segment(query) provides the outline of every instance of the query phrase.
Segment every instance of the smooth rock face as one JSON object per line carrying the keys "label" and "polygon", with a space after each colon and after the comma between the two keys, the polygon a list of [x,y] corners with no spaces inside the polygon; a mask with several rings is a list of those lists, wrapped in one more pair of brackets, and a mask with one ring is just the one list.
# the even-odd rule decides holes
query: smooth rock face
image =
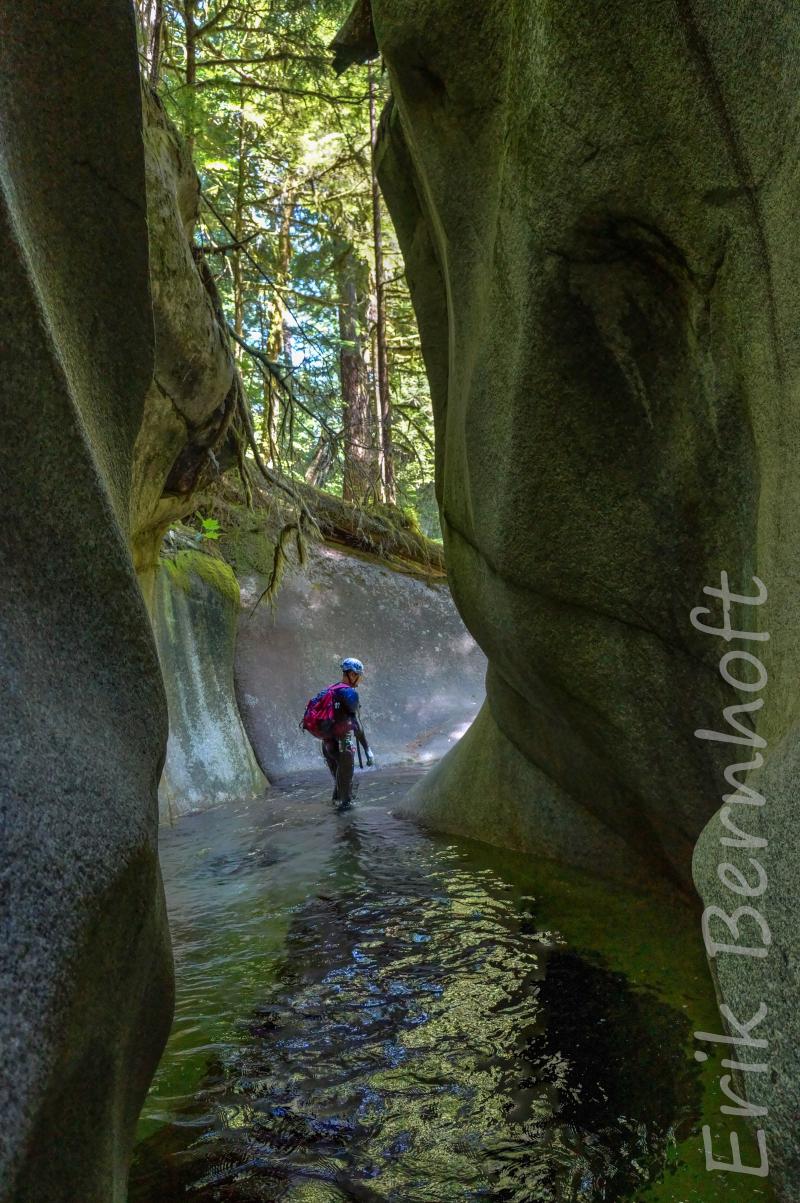
{"label": "smooth rock face", "polygon": [[647,870],[632,862],[626,842],[591,814],[584,814],[574,800],[555,782],[523,757],[498,726],[487,701],[462,739],[427,775],[403,803],[400,813],[422,819],[425,825],[501,847],[535,850],[537,857],[575,866],[592,873],[624,875],[630,884],[648,885]]}
{"label": "smooth rock face", "polygon": [[438,481],[453,594],[465,621],[489,656],[488,700],[496,723],[521,754],[629,845],[632,856],[689,884],[692,848],[718,803],[719,752],[692,737],[724,695],[710,639],[690,627],[688,613],[725,568],[741,589],[756,571],[773,589],[773,644],[783,635],[772,721],[783,735],[797,719],[797,638],[785,636],[796,611],[789,589],[796,562],[797,421],[796,161],[784,148],[798,110],[800,11],[783,6],[649,5],[621,2],[561,6],[500,4],[465,8],[454,0],[374,1],[377,40],[390,71],[396,106],[384,122],[382,182],[402,240],[434,392],[439,450]]}
{"label": "smooth rock face", "polygon": [[[434,396],[438,443],[438,487],[453,595],[466,623],[489,657],[488,702],[493,723],[516,750],[517,818],[486,805],[477,770],[485,745],[466,739],[417,794],[421,813],[454,824],[449,795],[457,788],[474,830],[485,822],[492,838],[537,849],[544,829],[561,822],[549,801],[556,786],[573,801],[570,821],[579,860],[597,821],[626,848],[631,871],[668,875],[690,889],[693,847],[721,802],[723,766],[735,760],[736,746],[694,738],[726,706],[752,697],[723,683],[715,669],[725,643],[692,629],[688,613],[727,570],[733,590],[754,594],[753,574],[767,583],[769,644],[758,645],[771,676],[764,707],[752,718],[768,749],[769,808],[753,821],[770,833],[773,945],[767,961],[728,956],[714,962],[720,984],[748,1018],[764,998],[777,1076],[771,1154],[785,1181],[797,1180],[797,981],[795,815],[800,714],[797,584],[800,547],[798,380],[800,244],[797,238],[800,8],[786,4],[724,5],[708,0],[643,5],[629,1],[466,5],[455,0],[373,0],[374,33],[393,82],[394,109],[384,117],[381,180],[403,247]],[[748,901],[721,889],[716,868],[723,850],[716,819],[698,848],[694,871],[702,897],[730,909]],[[619,873],[624,864],[600,857],[597,867]],[[747,631],[762,619],[739,610]]]}
{"label": "smooth rock face", "polygon": [[484,698],[485,659],[458,617],[446,585],[432,585],[383,566],[379,562],[324,546],[312,548],[306,569],[289,569],[280,588],[274,615],[265,604],[251,610],[265,583],[262,577],[245,576],[242,581],[242,607],[236,650],[236,683],[241,714],[261,766],[270,776],[322,765],[320,741],[298,728],[310,696],[340,678],[339,661],[346,655],[358,656],[367,670],[358,689],[367,738],[381,764],[432,761],[444,754],[466,731]]}
{"label": "smooth rock face", "polygon": [[173,822],[179,815],[229,800],[246,799],[259,793],[267,786],[244,730],[234,695],[234,648],[241,595],[235,575],[228,565],[199,552],[180,551],[174,559],[163,559],[156,581],[153,620],[167,695],[170,727],[166,761],[158,789],[162,822]]}
{"label": "smooth rock face", "polygon": [[43,0],[0,9],[0,331],[0,471],[6,515],[0,531],[0,828],[0,1049],[0,1198],[5,1203],[123,1203],[135,1121],[170,1024],[172,1004],[171,962],[158,863],[156,789],[166,742],[167,717],[156,652],[126,543],[132,453],[153,363],[139,85],[132,9],[122,0],[87,1],[77,15],[62,4]]}

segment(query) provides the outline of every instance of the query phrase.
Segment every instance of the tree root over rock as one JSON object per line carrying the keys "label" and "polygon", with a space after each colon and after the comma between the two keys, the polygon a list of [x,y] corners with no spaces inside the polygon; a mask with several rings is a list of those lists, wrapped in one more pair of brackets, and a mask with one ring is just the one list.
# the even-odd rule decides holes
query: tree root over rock
{"label": "tree root over rock", "polygon": [[293,549],[299,565],[306,562],[309,542],[324,543],[347,548],[350,553],[378,559],[392,569],[439,583],[446,578],[443,548],[412,528],[403,512],[387,505],[365,510],[302,482],[291,480],[264,465],[265,473],[260,479],[253,477],[252,460],[243,460],[244,472],[218,481],[210,491],[196,497],[197,512],[216,514],[223,528],[222,539],[207,550],[229,560],[237,573],[254,571],[268,580],[253,609],[263,602],[274,604]]}
{"label": "tree root over rock", "polygon": [[446,576],[443,548],[414,528],[402,511],[393,506],[383,505],[366,509],[322,491],[307,483],[291,479],[265,464],[259,448],[246,395],[237,369],[237,414],[260,479],[253,481],[249,463],[240,450],[237,456],[240,478],[248,509],[268,509],[275,502],[275,489],[294,505],[295,516],[282,526],[275,543],[272,566],[267,586],[254,605],[253,610],[263,601],[274,604],[287,563],[287,549],[294,540],[300,564],[306,563],[307,539],[334,542],[381,559],[402,570],[440,579]]}

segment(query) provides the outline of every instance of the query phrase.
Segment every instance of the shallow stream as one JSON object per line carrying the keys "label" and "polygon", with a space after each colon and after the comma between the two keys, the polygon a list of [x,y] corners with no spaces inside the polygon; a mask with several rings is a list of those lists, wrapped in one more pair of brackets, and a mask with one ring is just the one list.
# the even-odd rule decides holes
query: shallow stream
{"label": "shallow stream", "polygon": [[699,1127],[714,1120],[719,1094],[712,1061],[701,1070],[692,1059],[692,1030],[719,1022],[694,914],[674,898],[634,895],[596,879],[479,845],[427,833],[394,814],[418,770],[364,773],[357,806],[342,815],[331,811],[328,782],[318,773],[273,790],[264,798],[187,817],[162,833],[161,854],[175,953],[178,997],[173,1032],[143,1113],[129,1194],[130,1203],[233,1201],[434,1203],[487,1198],[513,1203],[704,1202],[769,1199],[761,1183],[704,1171]]}

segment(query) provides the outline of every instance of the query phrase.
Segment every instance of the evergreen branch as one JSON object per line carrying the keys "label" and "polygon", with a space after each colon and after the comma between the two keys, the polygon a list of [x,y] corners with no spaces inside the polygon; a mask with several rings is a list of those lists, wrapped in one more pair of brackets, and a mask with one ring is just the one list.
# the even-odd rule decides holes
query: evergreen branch
{"label": "evergreen branch", "polygon": [[234,341],[264,369],[271,380],[275,381],[286,395],[292,404],[299,408],[321,426],[332,439],[338,440],[339,436],[328,425],[325,420],[302,402],[290,387],[278,365],[271,361],[263,351],[250,345],[238,335],[232,325],[228,322],[228,331]]}

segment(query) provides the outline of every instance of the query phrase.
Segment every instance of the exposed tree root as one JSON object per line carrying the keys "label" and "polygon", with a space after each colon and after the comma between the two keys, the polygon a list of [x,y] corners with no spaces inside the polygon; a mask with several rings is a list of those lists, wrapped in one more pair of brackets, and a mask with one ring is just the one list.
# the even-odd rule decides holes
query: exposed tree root
{"label": "exposed tree root", "polygon": [[289,563],[286,548],[294,538],[300,565],[305,564],[307,557],[307,548],[300,528],[297,523],[287,523],[280,532],[275,547],[272,568],[267,585],[254,604],[251,611],[251,615],[264,600],[273,608],[285,570]]}
{"label": "exposed tree root", "polygon": [[318,527],[325,538],[385,559],[395,559],[403,565],[423,569],[428,575],[444,577],[446,573],[443,547],[412,528],[400,510],[387,505],[364,509],[303,483],[297,483],[296,487],[314,513]]}

